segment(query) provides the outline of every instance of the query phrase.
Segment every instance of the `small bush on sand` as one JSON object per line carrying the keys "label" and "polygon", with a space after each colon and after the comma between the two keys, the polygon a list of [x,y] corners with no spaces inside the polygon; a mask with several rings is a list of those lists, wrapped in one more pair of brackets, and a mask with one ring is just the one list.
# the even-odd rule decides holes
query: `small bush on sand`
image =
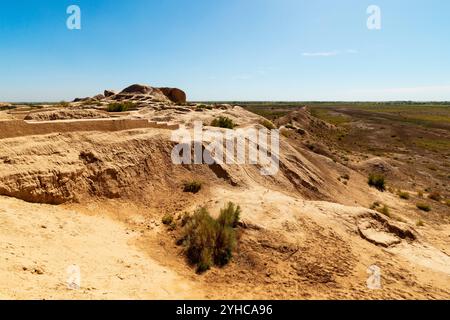
{"label": "small bush on sand", "polygon": [[261,126],[262,125],[269,130],[273,130],[276,129],[275,125],[270,121],[266,119],[262,120],[260,122]]}
{"label": "small bush on sand", "polygon": [[399,191],[398,194],[398,195],[401,199],[408,200],[409,200],[410,196],[408,192]]}
{"label": "small bush on sand", "polygon": [[237,227],[240,219],[241,210],[240,206],[236,206],[233,202],[229,202],[226,207],[225,207],[220,211],[220,215],[218,219],[218,222],[222,225],[227,225],[232,227],[235,228]]}
{"label": "small bush on sand", "polygon": [[162,223],[165,225],[171,225],[173,222],[173,216],[169,214],[165,214],[167,215],[164,215],[162,219]]}
{"label": "small bush on sand", "polygon": [[233,121],[233,120],[227,117],[220,116],[212,121],[211,126],[216,127],[231,129],[232,129],[237,126],[236,125]]}
{"label": "small bush on sand", "polygon": [[231,260],[233,252],[237,243],[237,234],[235,229],[238,223],[240,212],[240,207],[230,203],[221,211],[219,218],[215,219],[211,217],[208,211],[204,208],[197,210],[187,223],[185,227],[184,242],[186,249],[186,254],[189,261],[197,266],[197,272],[200,273],[207,271],[214,264],[220,266],[224,266]]}
{"label": "small bush on sand", "polygon": [[201,273],[209,269],[213,263],[212,255],[215,244],[217,222],[213,219],[205,208],[201,208],[195,212],[185,227],[185,235],[186,255],[190,262],[197,265],[197,272]]}
{"label": "small bush on sand", "polygon": [[450,199],[447,199],[445,202],[446,205],[450,207]]}
{"label": "small bush on sand", "polygon": [[196,194],[197,193],[201,190],[202,186],[202,183],[197,181],[192,181],[188,182],[185,182],[183,186],[183,191],[186,192],[192,193]]}
{"label": "small bush on sand", "polygon": [[108,105],[107,110],[109,112],[125,112],[135,107],[135,106],[133,103],[129,102],[125,102],[121,103],[112,103]]}
{"label": "small bush on sand", "polygon": [[368,180],[368,182],[369,186],[374,187],[380,191],[384,192],[386,189],[385,178],[383,175],[371,174],[370,173]]}
{"label": "small bush on sand", "polygon": [[176,230],[177,226],[177,223],[174,221],[172,221],[168,226],[168,230],[171,231],[172,231]]}
{"label": "small bush on sand", "polygon": [[421,220],[419,220],[416,224],[417,227],[421,227],[424,226],[424,222]]}
{"label": "small bush on sand", "polygon": [[427,212],[431,211],[431,207],[428,205],[423,203],[420,203],[416,204],[416,207],[420,210],[426,212]]}
{"label": "small bush on sand", "polygon": [[378,212],[389,217],[391,216],[390,213],[389,207],[385,205],[383,205],[383,207],[377,209]]}
{"label": "small bush on sand", "polygon": [[70,107],[70,104],[69,103],[65,101],[62,101],[58,103],[57,106],[57,107],[61,108],[65,108]]}

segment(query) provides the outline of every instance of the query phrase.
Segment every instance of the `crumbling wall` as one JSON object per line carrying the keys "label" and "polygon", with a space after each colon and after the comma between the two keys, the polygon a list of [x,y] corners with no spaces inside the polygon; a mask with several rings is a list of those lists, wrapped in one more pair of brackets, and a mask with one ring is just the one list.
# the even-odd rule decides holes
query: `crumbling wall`
{"label": "crumbling wall", "polygon": [[143,128],[153,128],[174,130],[178,129],[178,125],[173,124],[153,122],[143,119],[93,119],[91,120],[73,120],[57,121],[35,122],[30,122],[19,120],[0,121],[0,139],[19,137],[23,136],[40,135],[55,133],[62,133],[82,131],[103,131],[107,132],[127,130]]}

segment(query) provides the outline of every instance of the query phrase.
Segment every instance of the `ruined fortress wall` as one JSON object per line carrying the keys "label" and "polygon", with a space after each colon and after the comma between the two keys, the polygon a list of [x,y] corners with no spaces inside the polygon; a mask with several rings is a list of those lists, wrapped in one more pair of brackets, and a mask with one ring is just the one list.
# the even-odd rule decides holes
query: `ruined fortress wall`
{"label": "ruined fortress wall", "polygon": [[23,136],[40,135],[55,133],[62,133],[82,131],[100,131],[109,132],[136,129],[145,128],[154,128],[175,130],[178,129],[178,125],[172,125],[165,123],[150,122],[144,119],[95,119],[93,120],[75,120],[57,121],[35,122],[28,122],[20,120],[14,120],[0,121],[0,139],[19,137]]}

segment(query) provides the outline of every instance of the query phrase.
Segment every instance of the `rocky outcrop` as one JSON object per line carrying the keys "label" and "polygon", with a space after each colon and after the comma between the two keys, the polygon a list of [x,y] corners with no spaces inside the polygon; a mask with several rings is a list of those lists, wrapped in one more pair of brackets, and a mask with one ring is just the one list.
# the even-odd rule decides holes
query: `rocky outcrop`
{"label": "rocky outcrop", "polygon": [[109,103],[114,103],[118,101],[123,102],[129,102],[136,103],[143,106],[150,103],[176,104],[183,105],[186,103],[187,99],[186,93],[182,90],[177,88],[170,88],[166,87],[160,88],[142,84],[134,84],[117,93],[112,90],[105,90],[104,94],[100,94],[90,98],[77,98],[72,102],[76,103],[83,102],[101,103],[105,105]]}
{"label": "rocky outcrop", "polygon": [[128,87],[121,91],[121,94],[152,94],[155,90],[155,88],[151,87],[152,86],[137,84],[135,84]]}
{"label": "rocky outcrop", "polygon": [[156,88],[146,85],[139,84],[135,84],[126,88],[118,95],[116,96],[139,96],[140,100],[141,99],[145,97],[148,97],[155,101],[165,102],[170,103],[171,101],[160,89]]}
{"label": "rocky outcrop", "polygon": [[106,97],[110,97],[116,95],[116,92],[112,90],[105,90],[104,92],[104,96]]}
{"label": "rocky outcrop", "polygon": [[161,90],[165,96],[169,98],[172,102],[179,104],[185,104],[187,99],[186,94],[185,92],[177,88],[159,88],[159,90]]}
{"label": "rocky outcrop", "polygon": [[83,98],[76,98],[72,101],[76,103],[79,102],[83,102],[87,101],[91,99],[90,97],[87,97]]}
{"label": "rocky outcrop", "polygon": [[106,97],[102,94],[99,94],[93,97],[94,100],[98,100],[99,101],[104,99]]}

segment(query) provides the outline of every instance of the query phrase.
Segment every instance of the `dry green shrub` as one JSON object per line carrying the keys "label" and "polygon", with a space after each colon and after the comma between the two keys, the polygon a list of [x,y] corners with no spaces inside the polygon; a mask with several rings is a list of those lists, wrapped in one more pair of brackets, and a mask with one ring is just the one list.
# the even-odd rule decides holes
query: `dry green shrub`
{"label": "dry green shrub", "polygon": [[185,182],[183,185],[183,191],[185,192],[194,193],[194,194],[199,192],[200,191],[202,187],[202,183],[198,181],[188,181],[190,182]]}
{"label": "dry green shrub", "polygon": [[369,186],[374,187],[380,191],[384,192],[386,190],[386,186],[385,177],[382,175],[374,174],[370,174],[368,178],[368,182]]}
{"label": "dry green shrub", "polygon": [[216,127],[224,128],[228,129],[232,129],[237,126],[233,121],[233,120],[227,117],[221,116],[212,121],[211,126]]}
{"label": "dry green shrub", "polygon": [[431,207],[428,205],[424,203],[417,203],[416,206],[419,210],[426,212],[427,212],[431,211]]}
{"label": "dry green shrub", "polygon": [[212,218],[207,209],[203,208],[196,211],[186,224],[184,232],[184,244],[186,247],[186,254],[189,261],[197,266],[197,272],[200,273],[207,271],[214,264],[220,266],[224,266],[231,260],[233,252],[237,243],[237,237],[236,228],[238,224],[241,210],[239,206],[235,206],[233,203],[229,203],[226,207],[222,209],[218,219]]}
{"label": "dry green shrub", "polygon": [[400,191],[399,190],[398,195],[401,199],[408,200],[410,199],[410,194],[407,192]]}

